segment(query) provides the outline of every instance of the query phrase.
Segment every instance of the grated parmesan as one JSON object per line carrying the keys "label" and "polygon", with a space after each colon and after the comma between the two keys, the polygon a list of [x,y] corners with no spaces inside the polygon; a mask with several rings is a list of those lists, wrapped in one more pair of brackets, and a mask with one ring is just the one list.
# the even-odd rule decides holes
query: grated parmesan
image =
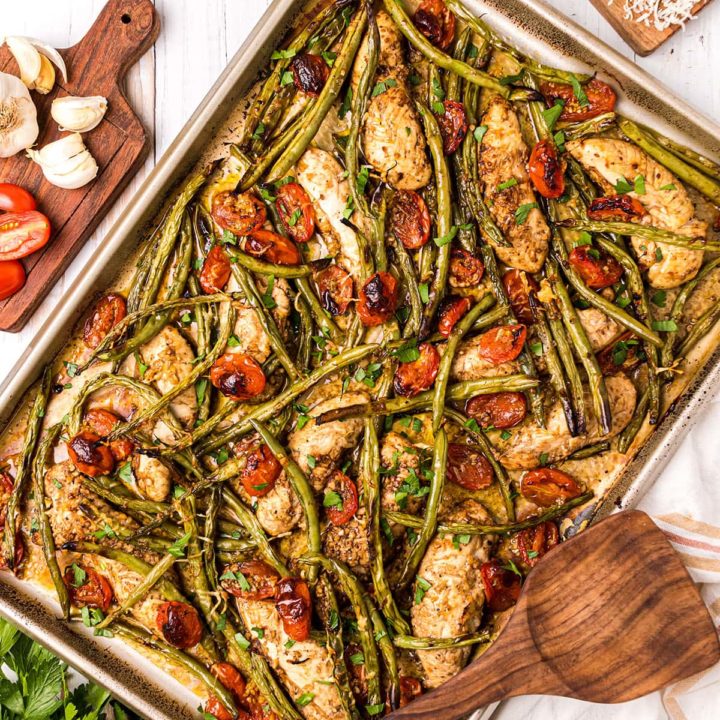
{"label": "grated parmesan", "polygon": [[[649,27],[653,25],[657,30],[662,31],[674,25],[684,26],[686,22],[694,17],[692,12],[697,0],[624,0],[623,10],[625,19],[642,23]],[[612,5],[613,0],[609,0],[608,5]]]}

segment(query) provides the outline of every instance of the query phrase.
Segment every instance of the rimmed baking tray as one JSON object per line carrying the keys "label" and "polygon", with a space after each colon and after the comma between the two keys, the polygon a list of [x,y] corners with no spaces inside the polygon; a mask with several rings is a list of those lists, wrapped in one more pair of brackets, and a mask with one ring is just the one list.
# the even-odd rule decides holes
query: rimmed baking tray
{"label": "rimmed baking tray", "polygon": [[[201,160],[209,144],[220,145],[230,132],[229,114],[249,87],[292,21],[306,4],[306,0],[275,0],[129,204],[85,268],[36,335],[0,390],[0,430],[7,424],[26,389],[37,379],[42,367],[58,351],[97,291],[108,285],[126,261],[178,182]],[[666,88],[624,57],[540,0],[464,0],[475,13],[486,15],[491,24],[515,45],[549,64],[585,71],[589,68],[609,78],[620,91],[619,109],[626,115],[649,124],[702,152],[717,158],[720,154],[720,127],[673,95]],[[0,577],[0,614],[18,625],[81,672],[102,685],[143,716],[155,720],[187,720],[198,717],[198,697],[146,659],[119,642],[94,637],[76,622],[70,627],[58,618],[57,607],[35,589],[4,572]],[[610,493],[603,512],[616,506],[612,502],[620,498],[623,508],[632,505],[655,480],[720,378],[720,350],[712,356]],[[486,710],[473,717],[487,717]]]}

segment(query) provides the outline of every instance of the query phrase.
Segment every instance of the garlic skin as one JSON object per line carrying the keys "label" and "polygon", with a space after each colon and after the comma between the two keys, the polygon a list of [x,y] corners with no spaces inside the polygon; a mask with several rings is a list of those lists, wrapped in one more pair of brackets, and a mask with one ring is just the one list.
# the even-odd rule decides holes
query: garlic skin
{"label": "garlic skin", "polygon": [[92,130],[102,121],[107,109],[107,99],[101,96],[80,97],[76,96],[67,96],[54,99],[51,108],[51,116],[59,125],[61,131],[66,131],[82,133]]}
{"label": "garlic skin", "polygon": [[77,189],[87,184],[96,177],[99,169],[94,157],[85,146],[80,133],[74,133],[46,145],[39,151],[31,150],[27,151],[28,156],[41,166],[44,176],[50,183],[65,189]]}
{"label": "garlic skin", "polygon": [[36,109],[27,88],[19,78],[8,73],[0,72],[0,158],[10,157],[23,150],[30,147],[37,139],[39,132]]}
{"label": "garlic skin", "polygon": [[5,42],[13,55],[20,69],[21,81],[31,90],[35,90],[44,95],[51,91],[55,83],[55,71],[52,62],[58,67],[65,81],[67,82],[67,71],[63,58],[56,49],[37,39],[19,36],[10,36],[5,38]]}

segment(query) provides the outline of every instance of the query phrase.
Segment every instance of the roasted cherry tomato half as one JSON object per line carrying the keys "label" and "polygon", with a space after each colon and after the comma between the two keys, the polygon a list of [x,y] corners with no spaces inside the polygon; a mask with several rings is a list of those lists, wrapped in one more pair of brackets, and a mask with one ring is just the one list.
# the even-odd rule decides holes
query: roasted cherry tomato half
{"label": "roasted cherry tomato half", "polygon": [[359,301],[357,305],[357,311],[363,324],[368,327],[380,325],[389,319],[395,312],[398,300],[398,293],[397,280],[390,273],[379,271],[367,280],[360,292]]}
{"label": "roasted cherry tomato half", "polygon": [[569,263],[578,273],[589,288],[596,289],[604,289],[619,281],[622,276],[622,266],[615,259],[591,245],[581,245],[574,248],[569,255]]}
{"label": "roasted cherry tomato half", "polygon": [[470,309],[472,305],[472,301],[468,297],[456,296],[451,295],[443,300],[438,312],[438,331],[443,337],[448,338],[457,323]]}
{"label": "roasted cherry tomato half", "polygon": [[302,53],[295,56],[291,63],[291,70],[294,84],[296,89],[313,96],[318,96],[322,90],[329,76],[330,69],[326,61],[319,55],[307,53]]}
{"label": "roasted cherry tomato half", "polygon": [[469,399],[465,406],[465,411],[468,416],[476,420],[481,427],[486,428],[506,429],[517,425],[525,419],[527,412],[527,401],[525,395],[520,392],[500,392],[484,395],[479,395]]}
{"label": "roasted cherry tomato half", "polygon": [[421,343],[418,347],[419,357],[413,361],[400,363],[396,371],[393,384],[396,395],[407,397],[413,397],[431,388],[436,378],[440,362],[440,356],[436,348],[431,343]]}
{"label": "roasted cherry tomato half", "polygon": [[318,289],[321,304],[331,315],[336,316],[344,314],[353,297],[353,280],[349,273],[338,265],[331,265],[315,274],[315,279]]}
{"label": "roasted cherry tomato half", "polygon": [[243,704],[246,686],[244,678],[236,668],[229,663],[223,662],[216,662],[211,666],[210,670],[213,676],[219,680],[226,689],[230,691],[237,705]]}
{"label": "roasted cherry tomato half", "polygon": [[616,340],[597,354],[597,360],[603,375],[612,375],[622,372],[628,371],[632,369],[645,359],[639,340],[629,331],[624,333]]}
{"label": "roasted cherry tomato half", "polygon": [[67,446],[70,458],[77,470],[92,477],[111,474],[115,468],[115,459],[109,447],[103,443],[99,435],[91,431],[82,431],[71,439]]}
{"label": "roasted cherry tomato half", "polygon": [[581,104],[575,94],[571,85],[553,82],[545,82],[541,84],[541,92],[551,106],[559,99],[563,101],[564,105],[560,120],[570,122],[587,120],[614,110],[617,97],[612,88],[607,84],[593,77],[582,89],[587,97],[587,104]]}
{"label": "roasted cherry tomato half", "polygon": [[405,707],[416,698],[420,696],[423,692],[423,688],[421,682],[416,678],[408,676],[400,676],[399,680],[400,692],[400,698],[399,707]]}
{"label": "roasted cherry tomato half", "polygon": [[217,292],[222,291],[230,278],[231,272],[231,266],[230,261],[225,250],[218,245],[214,245],[208,253],[203,263],[199,278],[200,286],[204,293],[211,294]]}
{"label": "roasted cherry tomato half", "polygon": [[213,386],[220,390],[227,397],[238,402],[250,399],[262,393],[265,388],[266,382],[265,375],[261,367],[253,357],[247,354],[227,352],[215,361],[210,371],[210,380]]}
{"label": "roasted cherry tomato half", "polygon": [[534,299],[539,289],[539,285],[531,275],[523,271],[515,269],[511,269],[504,273],[502,279],[503,285],[513,311],[518,320],[526,325],[533,324],[535,320],[531,295]]}
{"label": "roasted cherry tomato half", "polygon": [[245,452],[246,464],[240,475],[240,479],[246,492],[253,497],[261,497],[269,493],[274,487],[276,482],[282,471],[282,466],[266,444],[262,443]]}
{"label": "roasted cherry tomato half", "polygon": [[78,607],[91,607],[99,609],[106,614],[113,600],[113,590],[107,579],[88,566],[78,564],[66,566],[63,577],[72,604]]}
{"label": "roasted cherry tomato half", "polygon": [[508,609],[516,603],[521,591],[521,578],[513,571],[502,566],[498,560],[494,560],[481,564],[481,576],[485,593],[486,603],[491,611],[503,611]]}
{"label": "roasted cherry tomato half", "polygon": [[296,641],[306,641],[310,634],[312,606],[309,588],[305,581],[300,578],[289,577],[280,579],[276,587],[275,605],[282,622],[285,633],[292,639]]}
{"label": "roasted cherry tomato half", "polygon": [[266,219],[266,208],[262,201],[251,191],[240,193],[228,190],[218,193],[213,197],[211,214],[216,223],[222,228],[238,236],[244,236],[261,227]]}
{"label": "roasted cherry tomato half", "polygon": [[621,195],[613,195],[595,198],[590,204],[588,211],[588,217],[593,220],[608,221],[619,221],[628,222],[642,217],[647,214],[646,209],[639,200],[626,194]]}
{"label": "roasted cherry tomato half", "polygon": [[557,526],[553,521],[545,521],[533,527],[524,529],[517,534],[517,542],[518,548],[522,562],[529,568],[534,567],[545,554],[553,547],[559,543],[559,534]]}
{"label": "roasted cherry tomato half", "polygon": [[10,183],[0,183],[0,211],[15,213],[22,213],[35,210],[37,206],[34,197],[28,191],[21,187]]}
{"label": "roasted cherry tomato half", "polygon": [[326,508],[326,514],[331,523],[337,526],[345,524],[354,516],[358,509],[359,504],[357,487],[353,480],[340,471],[336,471],[333,475],[327,487],[327,490],[335,493],[340,499],[339,503],[335,502],[328,504]]}
{"label": "roasted cherry tomato half", "polygon": [[528,172],[533,185],[538,193],[546,198],[558,198],[562,196],[565,190],[564,168],[562,161],[559,159],[555,143],[547,138],[538,142],[532,150],[528,164]]}
{"label": "roasted cherry tomato half", "polygon": [[[107,410],[99,408],[90,409],[84,416],[83,421],[83,426],[103,438],[110,434],[118,424],[122,422],[122,418]],[[118,462],[125,460],[131,454],[134,449],[134,444],[130,439],[124,438],[119,438],[112,441],[108,444],[114,459]]]}
{"label": "roasted cherry tomato half", "polygon": [[571,476],[563,471],[552,468],[536,468],[525,473],[521,479],[520,492],[525,498],[542,507],[550,507],[557,504],[561,504],[581,494],[582,490],[578,482]]}
{"label": "roasted cherry tomato half", "polygon": [[233,714],[229,711],[218,697],[214,695],[210,695],[204,707],[204,714],[213,718],[216,720],[245,720],[251,716],[239,710],[239,714]]}
{"label": "roasted cherry tomato half", "polygon": [[4,261],[0,261],[0,300],[7,298],[19,291],[24,286],[26,279],[26,273],[23,264],[17,260],[8,260]]}
{"label": "roasted cherry tomato half", "polygon": [[260,258],[267,262],[280,265],[299,265],[302,261],[302,257],[296,245],[289,239],[277,233],[267,230],[255,230],[246,240],[244,248],[247,253]]}
{"label": "roasted cherry tomato half", "polygon": [[156,620],[157,625],[166,641],[179,649],[188,649],[198,644],[201,640],[203,631],[200,618],[195,608],[186,603],[178,601],[169,601],[162,604],[158,610]]}
{"label": "roasted cherry tomato half", "polygon": [[422,0],[413,17],[413,22],[423,35],[434,45],[440,49],[447,50],[454,40],[456,23],[455,17],[445,4],[444,0]]}
{"label": "roasted cherry tomato half", "polygon": [[18,213],[7,213],[0,215],[0,260],[8,260],[19,259],[37,251],[46,245],[50,237],[51,230],[49,221],[46,216],[35,210]]}
{"label": "roasted cherry tomato half", "polygon": [[121,295],[114,293],[108,293],[100,298],[95,305],[92,313],[87,319],[84,326],[83,335],[84,342],[87,347],[94,349],[98,347],[112,328],[124,318],[127,313],[125,300]]}
{"label": "roasted cherry tomato half", "polygon": [[296,243],[307,243],[313,236],[315,229],[315,212],[309,196],[303,187],[297,183],[292,182],[281,186],[277,192],[276,207],[281,220],[288,233]]}
{"label": "roasted cherry tomato half", "polygon": [[417,192],[410,190],[400,190],[395,193],[390,206],[389,217],[389,226],[392,233],[402,244],[406,248],[411,250],[418,249],[426,244],[430,238],[431,226],[431,217],[425,200]]}
{"label": "roasted cherry tomato half", "polygon": [[250,561],[232,563],[225,566],[220,582],[224,590],[233,596],[255,601],[269,599],[274,597],[277,584],[280,579],[279,573],[273,568],[262,560],[248,560]]}
{"label": "roasted cherry tomato half", "polygon": [[456,287],[460,287],[464,288],[477,286],[480,282],[484,273],[484,265],[481,260],[470,253],[460,248],[452,248],[451,255],[449,273],[450,284]]}
{"label": "roasted cherry tomato half", "polygon": [[446,473],[449,480],[469,491],[475,491],[489,487],[494,482],[494,473],[491,465],[485,456],[479,449],[472,446],[460,443],[449,443],[448,448]]}
{"label": "roasted cherry tomato half", "polygon": [[437,115],[437,120],[443,140],[443,150],[445,155],[450,155],[454,153],[462,142],[467,132],[468,126],[467,116],[465,108],[463,104],[459,102],[450,100],[443,101],[444,111],[443,115]]}
{"label": "roasted cherry tomato half", "polygon": [[522,351],[527,335],[526,326],[519,324],[497,326],[479,335],[478,353],[481,358],[494,364],[499,364],[516,359]]}

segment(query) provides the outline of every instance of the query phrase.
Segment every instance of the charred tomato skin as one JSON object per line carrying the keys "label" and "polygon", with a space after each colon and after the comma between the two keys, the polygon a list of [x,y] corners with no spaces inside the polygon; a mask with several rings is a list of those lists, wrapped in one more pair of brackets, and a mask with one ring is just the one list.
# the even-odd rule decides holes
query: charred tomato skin
{"label": "charred tomato skin", "polygon": [[204,293],[209,294],[215,293],[223,290],[230,279],[231,271],[231,264],[226,252],[220,245],[214,245],[208,253],[203,263],[199,278],[200,286]]}
{"label": "charred tomato skin", "polygon": [[342,501],[342,507],[338,508],[333,506],[326,508],[326,514],[329,520],[332,524],[337,526],[345,524],[353,518],[359,507],[358,489],[354,481],[339,470],[334,473],[330,483],[330,488],[334,490],[340,497]]}
{"label": "charred tomato skin", "polygon": [[268,494],[275,486],[276,482],[282,471],[282,466],[266,444],[262,443],[245,453],[246,465],[240,476],[241,483],[248,494],[253,497],[261,497]]}
{"label": "charred tomato skin", "polygon": [[178,601],[167,601],[161,605],[158,610],[156,619],[157,625],[166,641],[178,649],[187,649],[193,647],[199,643],[202,637],[202,625],[198,614],[194,607],[186,603]]}
{"label": "charred tomato skin", "polygon": [[293,77],[293,81],[296,89],[312,96],[318,96],[322,90],[329,76],[330,70],[328,65],[323,58],[319,55],[308,53],[302,53],[295,56],[291,63],[291,70]]}
{"label": "charred tomato skin", "polygon": [[458,486],[470,491],[475,491],[489,487],[494,482],[494,472],[490,463],[485,456],[478,448],[462,443],[449,443],[447,457],[447,478]]}
{"label": "charred tomato skin", "polygon": [[537,192],[545,198],[554,199],[561,197],[565,190],[565,184],[563,164],[558,156],[557,149],[553,141],[549,139],[540,140],[533,148],[528,164],[528,170],[531,181]]}
{"label": "charred tomato skin", "polygon": [[91,349],[97,348],[112,328],[125,318],[127,311],[125,298],[116,293],[108,293],[100,298],[96,303],[91,314],[85,322],[83,330],[83,337],[85,345]]}
{"label": "charred tomato skin", "polygon": [[431,224],[431,219],[428,207],[421,195],[411,190],[399,190],[394,195],[390,206],[389,219],[390,230],[406,249],[413,250],[423,246],[430,240]]}
{"label": "charred tomato skin", "polygon": [[417,348],[420,355],[417,359],[410,362],[400,363],[395,374],[393,384],[395,394],[405,397],[413,397],[430,388],[435,381],[438,372],[440,361],[440,356],[436,348],[431,343],[421,343]]}
{"label": "charred tomato skin", "polygon": [[456,324],[470,309],[472,305],[470,298],[456,295],[451,295],[442,300],[438,313],[438,330],[439,334],[446,338],[450,336]]}
{"label": "charred tomato skin", "polygon": [[262,393],[266,384],[266,379],[262,368],[253,357],[245,353],[235,353],[227,352],[215,361],[210,371],[210,382],[227,397],[238,402],[250,399]]}
{"label": "charred tomato skin", "polygon": [[275,606],[281,619],[285,633],[292,639],[299,642],[307,640],[310,634],[312,606],[310,592],[307,584],[303,579],[295,577],[287,577],[280,580],[276,586],[275,599]]}
{"label": "charred tomato skin", "polygon": [[484,265],[481,260],[462,248],[452,248],[451,254],[449,273],[453,285],[457,287],[473,287],[479,284],[484,274]]}
{"label": "charred tomato skin", "polygon": [[479,336],[478,354],[482,358],[494,364],[499,364],[516,359],[522,351],[527,335],[527,330],[524,324],[509,324],[492,328]]}
{"label": "charred tomato skin", "polygon": [[223,229],[228,231],[237,236],[244,236],[260,228],[266,220],[266,210],[262,201],[251,190],[240,194],[230,190],[220,192],[213,196],[211,215],[215,222]]}
{"label": "charred tomato skin", "polygon": [[537,281],[529,274],[524,271],[516,269],[511,269],[503,274],[502,281],[505,291],[513,311],[518,320],[525,325],[533,324],[535,320],[531,298],[535,298],[539,288]]}
{"label": "charred tomato skin", "polygon": [[517,534],[517,544],[521,560],[528,568],[534,567],[545,554],[553,547],[559,543],[559,532],[556,523],[552,521],[545,521],[533,527],[524,529]]}
{"label": "charred tomato skin", "polygon": [[491,611],[503,611],[508,609],[516,603],[521,591],[521,578],[511,570],[503,567],[498,560],[492,560],[481,565],[481,578],[484,586],[486,602]]}
{"label": "charred tomato skin", "polygon": [[569,255],[569,263],[582,278],[588,287],[597,290],[609,287],[621,279],[623,272],[622,267],[619,262],[612,257],[598,250],[590,245],[581,245],[574,248]]}
{"label": "charred tomato skin", "polygon": [[512,392],[508,391],[483,395],[477,395],[466,402],[465,411],[468,416],[474,419],[484,428],[508,429],[517,425],[524,420],[527,414],[527,400],[524,394],[520,392]]}
{"label": "charred tomato skin", "polygon": [[[109,411],[101,408],[92,408],[86,412],[83,418],[83,426],[102,437],[103,438],[111,433],[122,420],[120,417]],[[126,459],[134,450],[134,444],[130,439],[121,437],[108,443],[111,453],[116,461],[120,462]]]}
{"label": "charred tomato skin", "polygon": [[246,240],[244,248],[247,253],[273,264],[293,266],[301,264],[302,256],[296,245],[289,239],[279,234],[269,230],[260,229],[252,232]]}
{"label": "charred tomato skin", "polygon": [[[227,564],[224,568],[220,582],[223,589],[231,595],[249,600],[257,601],[270,599],[274,597],[277,583],[280,579],[279,573],[273,568],[262,560],[253,559],[247,561]],[[250,588],[242,587],[237,578],[238,573],[242,573]],[[236,577],[232,579],[228,576],[232,573]]]}
{"label": "charred tomato skin", "polygon": [[307,243],[312,237],[315,231],[315,212],[309,195],[301,185],[291,181],[281,186],[277,192],[276,203],[277,212],[287,232],[296,243]]}
{"label": "charred tomato skin", "polygon": [[357,306],[357,311],[363,324],[367,327],[377,326],[388,320],[395,312],[398,300],[398,283],[394,276],[387,272],[381,271],[376,273],[368,279],[360,292],[360,296]]}
{"label": "charred tomato skin", "polygon": [[[216,662],[210,668],[211,674],[220,681],[225,688],[229,690],[238,706],[243,704],[246,684],[244,678],[234,666],[225,662]],[[232,715],[215,695],[211,695],[204,708],[205,712],[213,716],[218,720],[251,720],[250,714],[238,707],[238,715]]]}
{"label": "charred tomato skin", "polygon": [[591,201],[587,214],[589,218],[593,220],[608,221],[613,220],[627,222],[640,218],[647,214],[646,209],[639,200],[627,194],[597,197]]}
{"label": "charred tomato skin", "polygon": [[115,460],[109,446],[103,443],[99,435],[90,431],[81,431],[70,440],[67,447],[70,458],[77,470],[92,477],[111,474],[115,467]]}
{"label": "charred tomato skin", "polygon": [[78,565],[85,573],[85,581],[79,586],[75,586],[75,574],[72,566],[66,566],[63,577],[72,604],[78,607],[91,607],[100,609],[103,613],[107,612],[113,600],[114,595],[112,587],[106,578],[98,573],[94,569],[84,565]]}
{"label": "charred tomato skin", "polygon": [[520,487],[520,494],[540,507],[551,507],[557,504],[561,504],[581,494],[582,489],[578,482],[568,473],[554,468],[543,467],[527,471],[521,478]]}
{"label": "charred tomato skin", "polygon": [[441,115],[437,115],[437,120],[443,140],[443,151],[446,156],[452,155],[458,148],[467,134],[468,126],[467,114],[464,105],[459,102],[451,100],[443,100],[444,113]]}
{"label": "charred tomato skin", "polygon": [[443,0],[423,0],[420,4],[413,17],[413,23],[428,40],[432,44],[442,50],[447,50],[454,40],[456,23],[455,17],[447,7]]}
{"label": "charred tomato skin", "polygon": [[321,303],[324,309],[334,316],[338,316],[344,314],[352,300],[354,287],[351,275],[338,265],[334,264],[316,273],[315,278]]}
{"label": "charred tomato skin", "polygon": [[614,110],[617,97],[613,89],[608,84],[596,78],[592,78],[583,88],[588,100],[588,105],[582,106],[575,96],[572,86],[567,84],[552,82],[542,82],[541,87],[541,92],[551,107],[557,99],[564,101],[564,105],[560,120],[571,122],[587,120]]}

